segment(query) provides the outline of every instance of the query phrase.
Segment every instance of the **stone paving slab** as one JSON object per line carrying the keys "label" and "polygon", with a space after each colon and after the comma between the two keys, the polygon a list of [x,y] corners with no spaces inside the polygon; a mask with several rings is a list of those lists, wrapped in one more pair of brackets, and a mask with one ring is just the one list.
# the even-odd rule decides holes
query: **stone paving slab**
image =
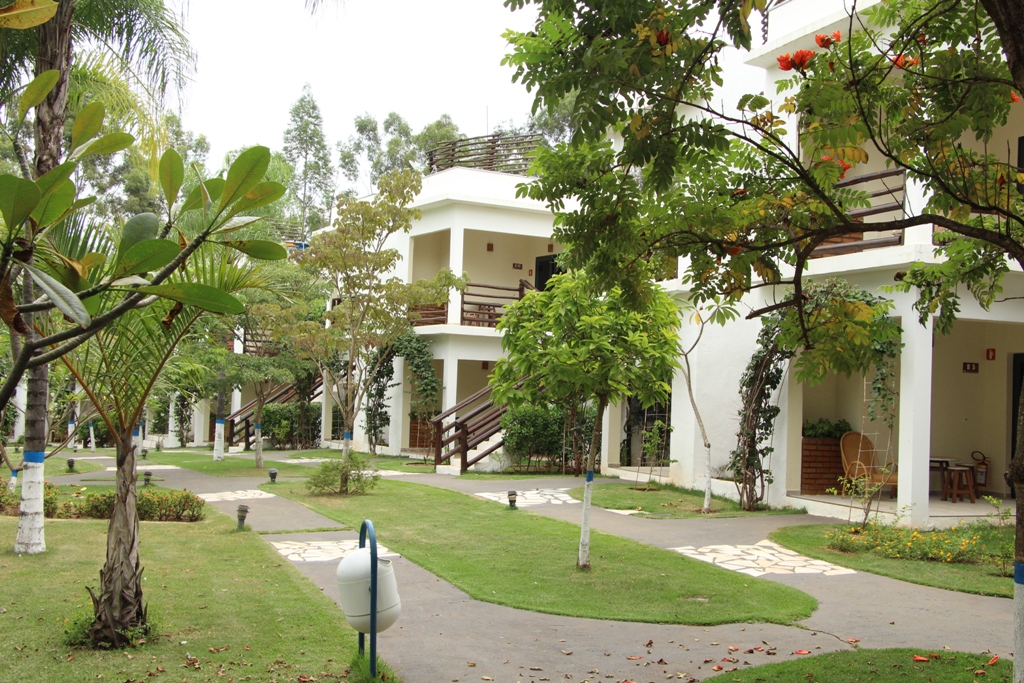
{"label": "stone paving slab", "polygon": [[[577,504],[581,502],[568,495],[569,488],[557,488],[553,489],[540,489],[517,491],[517,507],[528,507],[547,504],[561,505],[566,504]],[[508,505],[508,490],[499,492],[485,492],[472,494],[479,497],[506,505]]]}
{"label": "stone paving slab", "polygon": [[202,493],[196,495],[208,502],[215,502],[244,500],[276,498],[275,494],[256,489],[228,491],[209,493]]}
{"label": "stone paving slab", "polygon": [[[349,540],[331,541],[268,541],[278,552],[292,562],[315,562],[338,561],[359,547],[359,540]],[[397,557],[398,555],[378,543],[377,547],[378,557]]]}
{"label": "stone paving slab", "polygon": [[720,567],[756,577],[780,574],[822,574],[826,576],[837,576],[855,574],[854,570],[838,566],[825,561],[808,558],[768,540],[764,540],[752,545],[712,545],[700,547],[684,546],[669,549],[695,559],[714,564]]}

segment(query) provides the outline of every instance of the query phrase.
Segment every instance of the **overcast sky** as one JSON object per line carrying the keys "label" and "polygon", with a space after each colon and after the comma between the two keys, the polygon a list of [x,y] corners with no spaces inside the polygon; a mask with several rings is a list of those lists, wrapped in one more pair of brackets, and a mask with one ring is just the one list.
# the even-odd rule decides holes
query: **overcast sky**
{"label": "overcast sky", "polygon": [[510,119],[523,122],[533,102],[523,85],[511,83],[512,69],[499,65],[508,48],[501,36],[505,29],[529,30],[535,14],[532,10],[508,11],[500,0],[341,0],[311,17],[302,0],[205,0],[188,3],[187,27],[199,60],[196,76],[182,106],[185,128],[207,135],[212,146],[210,162],[217,167],[227,150],[259,143],[280,150],[290,108],[308,81],[324,116],[326,135],[331,146],[352,134],[352,119],[365,111],[381,120],[392,110],[404,116],[416,130],[448,112],[465,135],[485,135],[494,124]]}

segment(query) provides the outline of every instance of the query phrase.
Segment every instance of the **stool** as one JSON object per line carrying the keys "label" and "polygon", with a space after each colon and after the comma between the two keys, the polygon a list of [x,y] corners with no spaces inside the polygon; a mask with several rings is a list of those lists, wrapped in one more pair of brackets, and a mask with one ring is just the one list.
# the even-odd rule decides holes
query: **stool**
{"label": "stool", "polygon": [[969,495],[972,504],[976,502],[976,498],[973,468],[962,466],[950,466],[948,469],[949,483],[949,487],[951,502],[956,503],[958,498],[962,500],[965,493]]}

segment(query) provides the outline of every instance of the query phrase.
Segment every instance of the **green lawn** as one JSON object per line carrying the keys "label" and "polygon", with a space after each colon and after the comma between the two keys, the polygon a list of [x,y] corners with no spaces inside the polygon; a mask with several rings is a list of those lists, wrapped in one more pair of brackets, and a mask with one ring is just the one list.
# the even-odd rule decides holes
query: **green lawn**
{"label": "green lawn", "polygon": [[383,470],[397,471],[420,474],[427,473],[435,473],[435,468],[432,461],[425,465],[423,464],[424,460],[419,458],[393,457],[378,457],[371,460],[373,466]]}
{"label": "green lawn", "polygon": [[[968,681],[985,681],[989,683],[1009,683],[1012,679],[1012,660],[1002,660],[990,666],[985,666],[992,655],[978,655],[964,652],[897,649],[875,650],[859,649],[826,654],[759,666],[721,675],[711,680],[733,683],[960,683]],[[930,658],[928,662],[914,662],[914,655]],[[928,656],[932,654],[941,655],[938,659]],[[976,676],[975,671],[985,671]]]}
{"label": "green lawn", "polygon": [[[662,484],[654,484],[652,489],[644,490],[647,484],[604,484],[594,486],[592,501],[595,506],[616,510],[640,510],[638,516],[647,516],[653,518],[688,518],[705,516],[700,512],[705,498],[703,492]],[[766,509],[753,512],[743,511],[737,503],[724,497],[714,496],[711,503],[712,517],[733,517],[772,514],[803,514],[805,510],[792,508],[778,509]],[[578,500],[583,500],[584,487],[580,486],[569,491],[569,495]]]}
{"label": "green lawn", "polygon": [[307,478],[312,471],[311,466],[264,460],[264,469],[256,469],[254,461],[226,455],[222,461],[213,461],[212,452],[204,451],[181,453],[155,452],[150,451],[147,461],[139,460],[138,465],[139,472],[145,470],[145,463],[174,465],[213,476],[232,477],[268,477],[267,471],[272,467],[278,470],[279,478],[298,477]]}
{"label": "green lawn", "polygon": [[[85,586],[97,587],[105,546],[106,522],[89,520],[46,520],[47,552],[36,556],[15,556],[11,551],[18,520],[0,517],[0,570],[9,589],[0,594],[0,681],[99,681],[187,680],[191,683],[254,680],[332,680],[343,673],[355,648],[356,633],[345,625],[341,611],[310,582],[255,534],[231,532],[236,523],[212,509],[209,520],[195,524],[141,522],[141,550],[149,612],[158,624],[159,636],[132,651],[102,652],[68,648],[60,642],[66,619],[91,608]],[[200,668],[182,668],[188,653],[199,659]]]}
{"label": "green lawn", "polygon": [[67,462],[65,458],[61,457],[55,457],[46,459],[44,463],[44,477],[48,478],[68,474],[82,474],[104,470],[107,465],[98,463],[94,461],[77,459],[73,456],[69,456],[76,460],[74,472],[69,472],[67,468]]}
{"label": "green lawn", "polygon": [[[835,528],[844,528],[850,525],[805,525],[780,528],[769,535],[771,540],[807,556],[828,561],[841,566],[924,585],[975,594],[1005,597],[1013,597],[1013,579],[997,575],[995,566],[980,564],[958,564],[884,558],[868,553],[844,553],[828,549],[825,544],[825,533]],[[1013,528],[1007,528],[1004,533],[1012,533]]]}
{"label": "green lawn", "polygon": [[301,483],[289,482],[272,488],[274,493],[298,500],[318,512],[356,529],[364,518],[373,520],[380,543],[450,582],[477,599],[533,611],[594,618],[658,623],[709,624],[744,622],[771,622],[787,624],[807,616],[817,607],[814,598],[782,584],[738,574],[658,548],[627,539],[594,532],[592,536],[592,570],[583,573],[575,568],[580,529],[574,525],[454,492],[411,483],[385,480],[366,496],[310,496]]}

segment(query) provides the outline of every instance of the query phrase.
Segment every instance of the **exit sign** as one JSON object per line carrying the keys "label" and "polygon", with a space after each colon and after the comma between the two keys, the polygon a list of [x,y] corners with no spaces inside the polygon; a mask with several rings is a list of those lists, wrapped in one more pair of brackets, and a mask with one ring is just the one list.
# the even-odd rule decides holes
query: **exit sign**
{"label": "exit sign", "polygon": [[975,362],[963,362],[963,373],[975,374],[979,373],[979,363]]}

